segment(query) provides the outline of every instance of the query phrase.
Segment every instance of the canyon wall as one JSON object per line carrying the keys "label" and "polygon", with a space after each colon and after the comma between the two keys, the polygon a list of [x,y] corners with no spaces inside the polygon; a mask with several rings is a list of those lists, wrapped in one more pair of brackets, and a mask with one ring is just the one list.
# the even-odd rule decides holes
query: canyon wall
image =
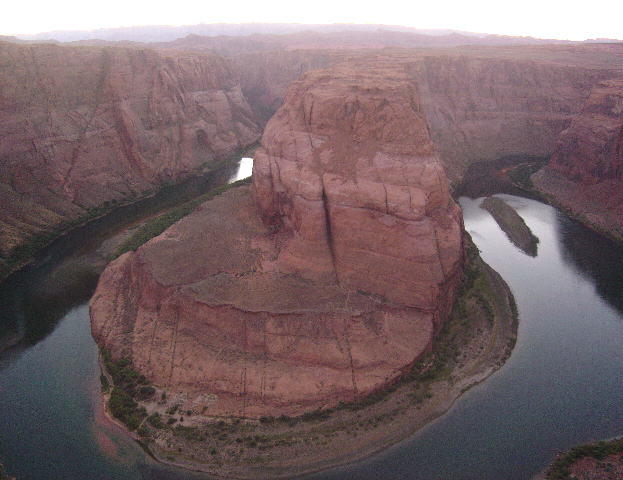
{"label": "canyon wall", "polygon": [[459,182],[471,162],[492,160],[510,155],[532,155],[546,157],[553,152],[558,135],[568,127],[574,115],[580,111],[593,85],[608,75],[606,70],[537,62],[530,60],[514,60],[502,58],[438,57],[425,57],[412,65],[412,71],[421,91],[422,103],[430,124],[432,136],[452,182]]}
{"label": "canyon wall", "polygon": [[615,78],[595,84],[580,114],[573,119],[569,128],[562,132],[557,142],[555,151],[545,169],[533,176],[533,181],[539,189],[551,197],[554,201],[570,211],[591,226],[618,239],[623,241],[623,78]]}
{"label": "canyon wall", "polygon": [[328,50],[294,50],[292,51],[281,51],[241,54],[231,57],[230,61],[240,77],[241,88],[250,105],[263,122],[267,122],[281,105],[285,97],[289,85],[308,71],[322,69],[343,59],[344,55],[339,52]]}
{"label": "canyon wall", "polygon": [[157,386],[167,391],[167,398],[206,415],[293,415],[358,399],[395,381],[430,348],[453,303],[463,267],[462,214],[448,192],[448,182],[432,144],[415,83],[409,79],[404,65],[391,62],[362,62],[309,73],[290,87],[285,103],[268,124],[255,160],[253,186],[236,188],[207,203],[140,248],[113,261],[103,273],[91,303],[92,332],[98,344],[117,358],[126,357]]}
{"label": "canyon wall", "polygon": [[228,63],[216,55],[163,54],[150,50],[42,45],[24,46],[0,43],[0,202],[3,206],[0,216],[0,255],[6,255],[27,238],[84,215],[89,209],[114,201],[134,196],[197,172],[215,159],[221,159],[256,141],[260,132],[255,118]]}

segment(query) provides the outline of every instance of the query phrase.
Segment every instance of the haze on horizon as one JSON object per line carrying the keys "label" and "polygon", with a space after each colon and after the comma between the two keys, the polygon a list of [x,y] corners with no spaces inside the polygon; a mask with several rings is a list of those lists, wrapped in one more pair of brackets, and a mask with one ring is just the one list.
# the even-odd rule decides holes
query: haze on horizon
{"label": "haze on horizon", "polygon": [[19,2],[6,2],[0,21],[0,35],[30,34],[60,30],[89,30],[107,28],[158,25],[192,25],[200,23],[286,23],[325,24],[340,23],[397,25],[422,29],[447,29],[471,32],[568,40],[580,40],[600,38],[623,39],[623,3],[619,0],[597,0],[590,3],[564,0],[524,0],[520,2],[501,2],[497,0],[474,0],[470,2],[447,0],[408,4],[404,1],[386,0],[382,5],[355,1],[316,0],[306,3],[281,0],[267,0],[260,2],[233,0],[225,2],[203,2],[196,0],[182,0],[170,1],[158,0],[144,1],[111,0],[97,3],[74,0],[23,0]]}

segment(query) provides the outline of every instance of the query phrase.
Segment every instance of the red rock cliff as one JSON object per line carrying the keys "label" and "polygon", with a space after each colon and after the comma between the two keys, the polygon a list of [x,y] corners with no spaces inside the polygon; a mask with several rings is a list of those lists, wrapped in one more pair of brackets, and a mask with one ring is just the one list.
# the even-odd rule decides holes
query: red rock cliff
{"label": "red rock cliff", "polygon": [[555,201],[576,214],[588,224],[623,241],[623,79],[619,78],[600,82],[593,89],[580,114],[574,118],[569,128],[562,132],[558,140],[555,151],[546,168],[533,177],[535,184],[543,191],[552,196]]}
{"label": "red rock cliff", "polygon": [[86,209],[157,187],[160,183],[178,180],[197,170],[205,163],[225,156],[255,141],[259,135],[259,129],[236,80],[225,60],[213,55],[159,54],[151,50],[79,47],[61,47],[50,45],[21,46],[0,42],[0,138],[0,202],[4,207],[0,213],[0,255],[5,254],[26,237],[80,216]]}
{"label": "red rock cliff", "polygon": [[268,126],[255,164],[253,188],[237,188],[206,204],[133,253],[126,254],[107,266],[91,303],[92,331],[97,342],[118,357],[128,356],[149,379],[191,408],[213,415],[289,415],[356,399],[393,382],[429,348],[454,299],[463,259],[461,212],[448,194],[446,177],[434,152],[415,87],[400,64],[365,63],[309,74],[291,87],[286,102]]}
{"label": "red rock cliff", "polygon": [[[414,64],[411,71],[420,86],[422,102],[431,126],[432,136],[452,182],[460,181],[468,165],[475,161],[493,160],[508,155],[524,155],[547,156],[553,152],[558,135],[569,126],[572,118],[580,111],[593,85],[607,74],[604,69],[583,67],[580,60],[577,66],[562,65],[525,59],[489,58],[474,58],[466,56],[429,56]],[[516,54],[521,57],[523,53],[519,49]]]}

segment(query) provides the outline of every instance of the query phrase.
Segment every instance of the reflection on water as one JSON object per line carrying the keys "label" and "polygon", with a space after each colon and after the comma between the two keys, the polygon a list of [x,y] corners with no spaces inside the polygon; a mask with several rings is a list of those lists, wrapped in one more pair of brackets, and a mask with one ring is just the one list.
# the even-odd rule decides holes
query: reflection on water
{"label": "reflection on water", "polygon": [[[515,294],[520,314],[519,340],[511,358],[499,372],[461,397],[448,414],[404,442],[365,461],[312,476],[319,479],[524,480],[546,465],[556,451],[580,443],[623,433],[623,382],[617,381],[623,368],[623,326],[619,297],[623,259],[621,250],[568,220],[551,207],[532,200],[506,195],[501,197],[517,210],[541,241],[537,258],[528,257],[511,244],[488,213],[477,206],[481,200],[461,199],[466,226],[487,261],[506,279]],[[62,245],[49,249],[35,266],[15,276],[0,289],[0,320],[22,330],[24,338],[0,358],[0,456],[10,473],[24,479],[173,480],[207,477],[155,464],[130,438],[104,420],[97,407],[99,375],[96,344],[91,339],[87,303],[102,262],[96,254],[102,242],[133,222],[121,214],[116,225],[110,218],[66,237]],[[244,175],[246,166],[223,177],[222,182]]]}
{"label": "reflection on water", "polygon": [[234,175],[229,178],[228,183],[232,183],[249,177],[252,175],[253,165],[253,158],[243,157],[239,163],[238,169]]}
{"label": "reflection on water", "polygon": [[[617,247],[612,241],[593,232],[577,222],[565,216],[560,215],[558,219],[558,229],[562,248],[561,252],[563,260],[583,274],[585,278],[591,279],[599,295],[623,315],[623,268],[623,249]],[[603,254],[608,251],[608,255]]]}

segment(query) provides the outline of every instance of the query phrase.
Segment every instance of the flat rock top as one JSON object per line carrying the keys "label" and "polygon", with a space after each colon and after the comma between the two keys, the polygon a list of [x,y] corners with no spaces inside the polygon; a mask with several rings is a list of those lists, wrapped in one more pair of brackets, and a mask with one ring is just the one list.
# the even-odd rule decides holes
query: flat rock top
{"label": "flat rock top", "polygon": [[203,204],[192,213],[179,221],[161,235],[151,240],[138,250],[141,261],[148,264],[156,282],[166,286],[185,285],[194,283],[215,275],[241,276],[260,269],[261,253],[271,255],[266,230],[255,213],[255,209],[247,188],[236,188]]}
{"label": "flat rock top", "polygon": [[139,259],[150,271],[156,281],[162,285],[179,287],[186,294],[198,301],[212,306],[230,305],[245,311],[279,313],[331,312],[336,313],[343,311],[362,313],[375,310],[375,303],[366,296],[352,292],[348,293],[334,283],[312,282],[296,275],[279,273],[275,267],[276,252],[274,238],[260,220],[249,187],[239,187],[231,190],[202,205],[194,212],[178,222],[161,235],[153,239],[138,250]]}

